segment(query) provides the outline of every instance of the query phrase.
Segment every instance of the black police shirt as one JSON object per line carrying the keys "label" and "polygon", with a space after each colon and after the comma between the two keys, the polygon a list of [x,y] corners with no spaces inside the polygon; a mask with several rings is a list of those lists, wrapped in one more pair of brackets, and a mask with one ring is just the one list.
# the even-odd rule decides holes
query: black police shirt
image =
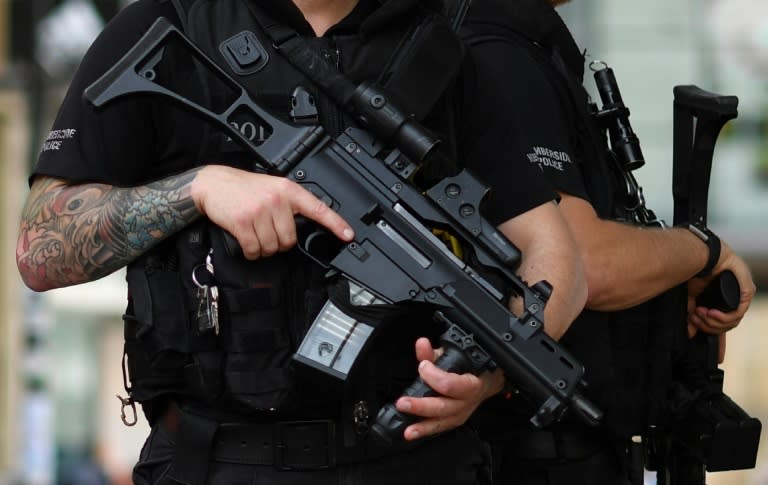
{"label": "black police shirt", "polygon": [[[117,99],[97,110],[82,97],[85,89],[108,70],[128,51],[160,15],[179,23],[170,1],[138,0],[125,8],[110,22],[86,54],[73,80],[48,137],[44,142],[33,175],[46,175],[78,183],[95,182],[125,187],[144,184],[215,160],[199,160],[205,133],[204,123],[159,96],[135,95]],[[464,95],[466,108],[458,127],[462,165],[469,168],[491,187],[491,193],[482,210],[491,223],[498,224],[539,205],[555,199],[556,195],[541,173],[570,168],[569,156],[563,147],[547,139],[535,140],[528,148],[519,141],[528,138],[517,131],[527,123],[543,126],[544,132],[553,127],[559,129],[557,119],[547,120],[546,107],[530,107],[520,110],[502,106],[500,95],[518,80],[513,72],[509,77],[499,77],[496,68],[507,67],[502,63],[476,62],[474,91]],[[195,91],[197,81],[194,73],[181,69],[175,75],[180,90]],[[359,9],[370,9],[370,2],[361,1],[357,9],[344,22],[361,17]],[[519,85],[515,90],[529,88]]]}
{"label": "black police shirt", "polygon": [[[593,203],[586,188],[582,164],[601,161],[582,160],[574,151],[572,140],[576,129],[567,125],[567,107],[561,106],[557,91],[542,68],[541,61],[531,56],[533,47],[511,42],[488,41],[472,49],[475,57],[483,56],[494,72],[493,77],[507,79],[502,94],[505,105],[514,107],[508,145],[518,158],[525,157],[529,166],[535,166],[549,181],[552,188]],[[646,370],[648,307],[642,307],[611,313],[586,310],[577,317],[559,343],[572,352],[586,370],[585,379],[590,384],[585,394],[606,413],[604,427],[622,436],[630,436],[641,430],[644,422],[645,374]],[[499,399],[491,402],[476,416],[487,436],[507,430],[529,430],[531,411],[523,401]],[[573,416],[569,416],[555,426],[561,429],[583,429],[583,423]],[[491,60],[505,57],[510,62],[494,64]],[[498,420],[501,413],[509,419]]]}
{"label": "black police shirt", "polygon": [[[472,46],[471,51],[477,62],[488,67],[483,74],[500,82],[497,86],[489,86],[497,97],[499,106],[504,106],[508,129],[505,144],[508,156],[516,160],[518,164],[533,167],[547,179],[553,189],[578,197],[589,200],[578,160],[574,153],[571,134],[574,130],[566,125],[568,119],[559,103],[557,92],[541,68],[541,61],[533,58],[530,50],[512,42],[491,40]],[[509,62],[498,62],[502,58]]]}

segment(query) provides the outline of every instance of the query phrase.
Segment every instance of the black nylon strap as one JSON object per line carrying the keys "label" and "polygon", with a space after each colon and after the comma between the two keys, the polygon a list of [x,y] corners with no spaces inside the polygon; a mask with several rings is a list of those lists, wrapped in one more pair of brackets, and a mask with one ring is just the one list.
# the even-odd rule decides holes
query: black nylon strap
{"label": "black nylon strap", "polygon": [[[462,45],[457,36],[453,35],[448,22],[436,22],[434,16],[427,16],[424,21],[415,23],[387,63],[388,68],[382,74],[382,86],[397,97],[416,119],[421,119],[429,112],[454,78],[460,67],[463,54]],[[346,108],[356,88],[354,83],[310,47],[307,41],[291,28],[272,19],[261,9],[249,1],[248,7],[261,27],[273,41],[273,46],[295,67],[303,73],[342,107]]]}
{"label": "black nylon strap", "polygon": [[191,4],[192,0],[171,0],[179,18],[183,30],[186,31],[187,27],[187,13]]}
{"label": "black nylon strap", "polygon": [[267,13],[252,2],[247,2],[247,6],[251,10],[253,17],[272,40],[274,46],[293,66],[297,68],[337,102],[345,107],[354,92],[356,86],[317,53],[309,47],[308,42],[293,29],[272,19]]}
{"label": "black nylon strap", "polygon": [[190,413],[182,412],[176,438],[176,445],[174,455],[168,475],[169,478],[186,485],[204,485],[206,481],[214,436],[218,427],[217,422]]}
{"label": "black nylon strap", "polygon": [[271,391],[285,387],[284,383],[291,381],[291,374],[288,370],[279,368],[262,370],[247,372],[242,372],[228,371],[226,374],[227,390],[233,394],[257,394]]}
{"label": "black nylon strap", "polygon": [[447,90],[459,71],[464,51],[463,45],[447,22],[440,22],[433,16],[414,26],[401,43],[382,74],[381,85],[396,96],[402,107],[416,119],[423,119],[434,106],[441,95]]}
{"label": "black nylon strap", "polygon": [[709,252],[707,261],[704,267],[696,276],[701,277],[712,275],[712,271],[719,260],[721,249],[721,242],[718,236],[706,227],[701,224],[695,223],[689,223],[682,226],[694,234],[706,244]]}

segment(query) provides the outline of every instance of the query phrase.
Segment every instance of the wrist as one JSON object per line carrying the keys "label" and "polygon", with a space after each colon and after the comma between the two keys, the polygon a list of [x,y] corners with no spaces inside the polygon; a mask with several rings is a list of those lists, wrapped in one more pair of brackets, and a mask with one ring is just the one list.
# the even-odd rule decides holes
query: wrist
{"label": "wrist", "polygon": [[722,247],[719,237],[710,230],[704,225],[700,223],[687,223],[679,226],[688,230],[707,246],[707,258],[703,268],[694,276],[699,277],[703,277],[711,275],[720,258]]}
{"label": "wrist", "polygon": [[204,207],[205,191],[204,173],[209,166],[202,166],[189,171],[194,174],[194,176],[190,183],[189,190],[189,195],[199,213],[204,215],[205,213]]}

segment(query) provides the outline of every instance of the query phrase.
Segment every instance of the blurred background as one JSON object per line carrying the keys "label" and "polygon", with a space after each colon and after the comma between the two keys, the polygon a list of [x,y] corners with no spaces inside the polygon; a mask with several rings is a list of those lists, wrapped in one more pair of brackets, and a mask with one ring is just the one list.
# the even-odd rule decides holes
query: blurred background
{"label": "blurred background", "polygon": [[[0,322],[0,484],[131,484],[130,472],[148,428],[140,415],[134,428],[122,425],[119,395],[123,396],[121,313],[125,303],[125,286],[122,272],[95,283],[39,294],[26,290],[17,274],[14,257],[18,218],[27,189],[26,179],[73,72],[85,50],[105,23],[130,1],[112,0],[0,0],[0,305],[4,317]],[[672,87],[688,83],[723,94],[739,96],[739,118],[726,126],[718,142],[713,168],[709,212],[709,225],[749,261],[760,290],[768,287],[768,1],[759,0],[576,0],[560,9],[590,59],[604,61],[614,69],[635,130],[641,141],[647,162],[636,174],[650,207],[666,221],[672,222]],[[725,373],[725,392],[751,415],[768,424],[768,360],[762,352],[768,333],[768,293],[760,293],[739,329],[729,334]],[[710,485],[768,485],[768,438],[763,438],[756,469],[708,474]]]}

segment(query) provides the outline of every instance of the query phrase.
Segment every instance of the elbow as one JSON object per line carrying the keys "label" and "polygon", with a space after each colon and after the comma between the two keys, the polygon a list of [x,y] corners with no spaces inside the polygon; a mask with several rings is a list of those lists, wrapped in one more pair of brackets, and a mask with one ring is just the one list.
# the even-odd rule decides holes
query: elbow
{"label": "elbow", "polygon": [[582,259],[578,259],[579,263],[577,267],[578,271],[576,273],[577,277],[573,284],[573,303],[579,310],[576,314],[580,313],[588,302],[589,294],[589,282]]}
{"label": "elbow", "polygon": [[586,272],[582,272],[580,280],[578,286],[577,297],[579,307],[582,309],[588,304],[589,298],[589,281],[587,277]]}
{"label": "elbow", "polygon": [[592,308],[592,306],[602,301],[604,297],[605,289],[600,278],[593,274],[586,274],[587,294],[585,301],[585,306],[588,308]]}
{"label": "elbow", "polygon": [[54,288],[54,287],[40,278],[34,270],[24,263],[17,260],[17,266],[23,283],[30,289],[36,292],[43,292]]}
{"label": "elbow", "polygon": [[600,261],[583,254],[584,269],[587,291],[585,299],[585,306],[587,309],[598,310],[604,309],[606,305],[610,302],[611,292],[610,284],[607,277],[607,269],[605,266],[605,261]]}
{"label": "elbow", "polygon": [[50,283],[45,281],[45,279],[40,277],[39,273],[35,268],[31,266],[24,260],[17,257],[16,263],[19,273],[24,284],[30,289],[36,292],[42,292],[55,288]]}
{"label": "elbow", "polygon": [[25,242],[23,233],[19,238],[16,251],[16,263],[18,271],[24,284],[30,289],[36,292],[43,292],[55,288],[45,277],[44,271],[32,261],[32,258],[28,250],[24,249],[29,246]]}

